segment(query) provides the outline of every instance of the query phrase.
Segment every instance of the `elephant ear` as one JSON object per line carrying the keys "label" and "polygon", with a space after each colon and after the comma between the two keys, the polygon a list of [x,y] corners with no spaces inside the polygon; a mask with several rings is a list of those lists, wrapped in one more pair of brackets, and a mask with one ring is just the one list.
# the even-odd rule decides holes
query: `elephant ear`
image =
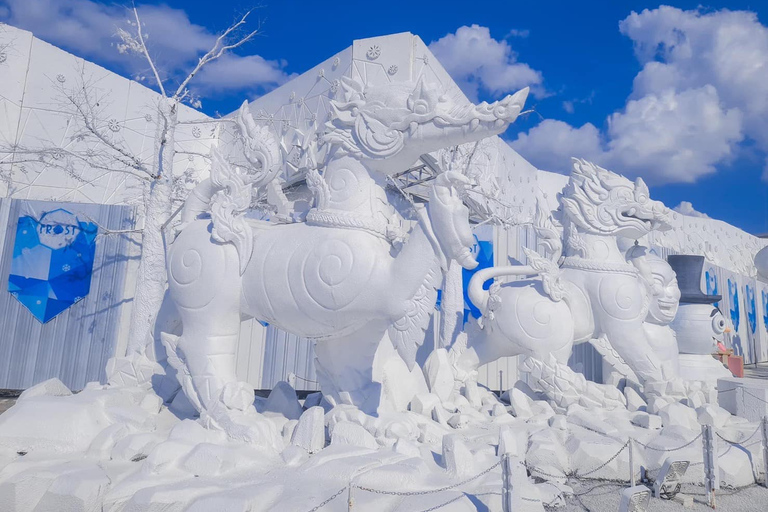
{"label": "elephant ear", "polygon": [[428,273],[414,297],[408,302],[406,314],[389,327],[388,332],[390,339],[398,353],[407,365],[409,370],[413,370],[416,360],[417,349],[423,344],[424,339],[437,298],[437,288],[441,283],[441,276],[440,267],[436,264]]}

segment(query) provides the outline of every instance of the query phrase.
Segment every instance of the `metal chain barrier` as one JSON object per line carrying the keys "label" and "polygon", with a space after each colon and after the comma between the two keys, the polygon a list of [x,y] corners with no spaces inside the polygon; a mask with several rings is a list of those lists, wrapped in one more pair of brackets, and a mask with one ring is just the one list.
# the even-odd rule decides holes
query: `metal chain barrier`
{"label": "metal chain barrier", "polygon": [[654,447],[647,444],[641,442],[635,439],[633,441],[647,449],[654,451],[663,452],[671,452],[680,450],[689,446],[699,439],[702,435],[700,432],[697,436],[690,441],[676,448],[668,448]]}
{"label": "metal chain barrier", "polygon": [[576,470],[574,473],[575,478],[588,476],[595,473],[609,464],[619,456],[623,450],[628,447],[631,440],[627,440],[627,442],[610,458],[607,461],[596,468],[588,472],[579,474]]}
{"label": "metal chain barrier", "polygon": [[752,434],[746,438],[742,440],[736,441],[732,441],[722,436],[719,432],[715,432],[718,437],[719,438],[729,444],[734,445],[741,445],[751,439],[762,430],[762,426],[758,426],[756,430]]}
{"label": "metal chain barrier", "polygon": [[386,495],[403,496],[412,496],[433,494],[443,492],[457,488],[477,479],[487,474],[502,464],[501,460],[480,473],[460,482],[440,488],[426,491],[388,491],[360,486],[356,484],[351,484],[353,488],[373,493]]}
{"label": "metal chain barrier", "polygon": [[309,512],[316,512],[339,496],[345,491],[347,490],[347,487],[344,487],[321,503],[308,511]]}
{"label": "metal chain barrier", "polygon": [[446,502],[421,511],[422,512],[432,512],[441,508],[449,505],[465,497],[465,494],[462,493],[457,496]]}

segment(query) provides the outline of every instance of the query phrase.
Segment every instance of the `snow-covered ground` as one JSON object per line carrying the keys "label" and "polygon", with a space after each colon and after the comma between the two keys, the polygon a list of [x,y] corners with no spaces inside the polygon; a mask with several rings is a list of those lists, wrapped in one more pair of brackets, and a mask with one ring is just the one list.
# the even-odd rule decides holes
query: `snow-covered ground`
{"label": "snow-covered ground", "polygon": [[[755,477],[762,477],[762,449],[758,425],[736,418],[713,406],[694,409],[677,403],[653,415],[641,410],[655,407],[629,392],[630,410],[587,409],[576,404],[560,415],[521,383],[506,394],[504,403],[482,387],[468,386],[442,403],[422,394],[408,412],[373,418],[350,406],[320,407],[314,394],[302,406],[287,383],[280,383],[267,399],[256,399],[256,407],[280,437],[279,448],[233,441],[185,416],[183,403],[176,401],[169,407],[150,389],[91,385],[74,395],[55,379],[26,390],[14,406],[0,416],[0,509],[18,511],[336,511],[346,510],[351,493],[352,510],[399,511],[441,510],[446,511],[501,510],[502,474],[499,453],[511,454],[515,510],[542,510],[545,504],[565,510],[592,510],[617,510],[621,485],[605,480],[629,480],[628,438],[634,439],[635,472],[646,466],[651,478],[669,455],[692,461],[685,482],[700,484],[704,480],[699,421],[711,417],[721,438],[739,442],[737,447],[721,441],[718,448],[722,486],[750,488],[741,491],[725,490],[718,497],[721,510],[762,510],[768,491],[754,487]],[[654,510],[678,510],[681,505],[654,501]],[[703,502],[703,488],[687,485],[685,491]]]}

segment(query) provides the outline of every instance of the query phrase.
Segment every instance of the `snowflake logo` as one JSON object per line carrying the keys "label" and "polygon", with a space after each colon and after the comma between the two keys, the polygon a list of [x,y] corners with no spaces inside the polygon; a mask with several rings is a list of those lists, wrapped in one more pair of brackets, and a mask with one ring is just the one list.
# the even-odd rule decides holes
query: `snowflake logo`
{"label": "snowflake logo", "polygon": [[398,71],[398,66],[396,65],[391,65],[388,69],[388,74],[391,75],[395,75]]}
{"label": "snowflake logo", "polygon": [[372,45],[368,50],[366,56],[371,60],[376,60],[381,54],[381,50],[379,46],[377,45]]}
{"label": "snowflake logo", "polygon": [[323,78],[325,75],[325,70],[321,68],[318,73],[318,78]]}
{"label": "snowflake logo", "polygon": [[333,61],[333,67],[336,68],[340,63],[340,59],[339,57],[335,57]]}
{"label": "snowflake logo", "polygon": [[144,117],[147,122],[152,122],[153,119],[151,114],[145,114],[145,116]]}
{"label": "snowflake logo", "polygon": [[340,85],[340,81],[337,79],[333,81],[330,87],[330,90],[334,93],[336,93],[338,90]]}
{"label": "snowflake logo", "polygon": [[72,269],[71,268],[69,264],[65,264],[61,267],[63,272],[68,272]]}
{"label": "snowflake logo", "polygon": [[201,134],[201,131],[199,127],[195,126],[192,131],[193,136],[196,138],[200,138]]}
{"label": "snowflake logo", "polygon": [[317,114],[316,113],[312,113],[310,117],[310,123],[314,124],[316,122],[317,118]]}
{"label": "snowflake logo", "polygon": [[65,75],[61,74],[56,75],[56,79],[59,83],[63,83],[62,84],[66,82],[66,78]]}
{"label": "snowflake logo", "polygon": [[111,131],[115,133],[119,132],[121,128],[119,122],[115,119],[113,118],[108,121],[108,127]]}
{"label": "snowflake logo", "polygon": [[6,62],[7,58],[7,54],[4,50],[3,52],[0,52],[0,64]]}

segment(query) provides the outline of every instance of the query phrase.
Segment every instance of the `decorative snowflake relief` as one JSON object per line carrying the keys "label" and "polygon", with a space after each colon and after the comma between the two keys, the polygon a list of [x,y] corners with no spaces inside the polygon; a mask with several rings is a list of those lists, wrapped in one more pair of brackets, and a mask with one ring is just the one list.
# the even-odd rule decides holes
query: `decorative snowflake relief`
{"label": "decorative snowflake relief", "polygon": [[120,131],[121,128],[119,122],[115,119],[113,118],[108,121],[108,127],[111,131],[116,133]]}
{"label": "decorative snowflake relief", "polygon": [[388,74],[391,75],[395,75],[398,71],[398,66],[396,65],[391,65],[388,69]]}
{"label": "decorative snowflake relief", "polygon": [[340,64],[340,59],[339,57],[335,57],[333,61],[332,65],[334,69]]}
{"label": "decorative snowflake relief", "polygon": [[66,78],[65,75],[61,74],[56,75],[56,79],[59,83],[63,83],[62,84],[66,82]]}
{"label": "decorative snowflake relief", "polygon": [[367,54],[368,59],[372,60],[376,60],[381,54],[381,50],[379,46],[377,45],[372,45],[368,50],[366,56]]}
{"label": "decorative snowflake relief", "polygon": [[336,79],[331,83],[330,90],[334,93],[336,93],[338,90],[340,85],[340,81],[337,79]]}
{"label": "decorative snowflake relief", "polygon": [[295,100],[296,96],[295,90],[290,93],[289,100],[289,101],[293,102]]}
{"label": "decorative snowflake relief", "polygon": [[71,268],[69,264],[66,264],[62,265],[62,271],[64,272],[68,272],[72,269]]}
{"label": "decorative snowflake relief", "polygon": [[201,131],[199,127],[195,126],[192,131],[193,136],[196,138],[200,138],[201,134]]}
{"label": "decorative snowflake relief", "polygon": [[325,70],[322,68],[321,68],[318,73],[318,78],[323,78],[325,75]]}
{"label": "decorative snowflake relief", "polygon": [[145,114],[145,116],[144,117],[147,122],[152,122],[153,119],[151,114]]}
{"label": "decorative snowflake relief", "polygon": [[7,58],[7,54],[5,51],[1,51],[3,52],[0,52],[0,64],[6,62]]}
{"label": "decorative snowflake relief", "polygon": [[426,54],[423,58],[424,65],[428,65],[429,63],[429,59],[427,55]]}
{"label": "decorative snowflake relief", "polygon": [[317,119],[317,115],[316,113],[312,113],[309,120],[311,124],[313,124],[315,123]]}
{"label": "decorative snowflake relief", "polygon": [[61,160],[64,156],[64,155],[63,151],[59,150],[55,150],[52,155],[54,159],[59,160]]}

